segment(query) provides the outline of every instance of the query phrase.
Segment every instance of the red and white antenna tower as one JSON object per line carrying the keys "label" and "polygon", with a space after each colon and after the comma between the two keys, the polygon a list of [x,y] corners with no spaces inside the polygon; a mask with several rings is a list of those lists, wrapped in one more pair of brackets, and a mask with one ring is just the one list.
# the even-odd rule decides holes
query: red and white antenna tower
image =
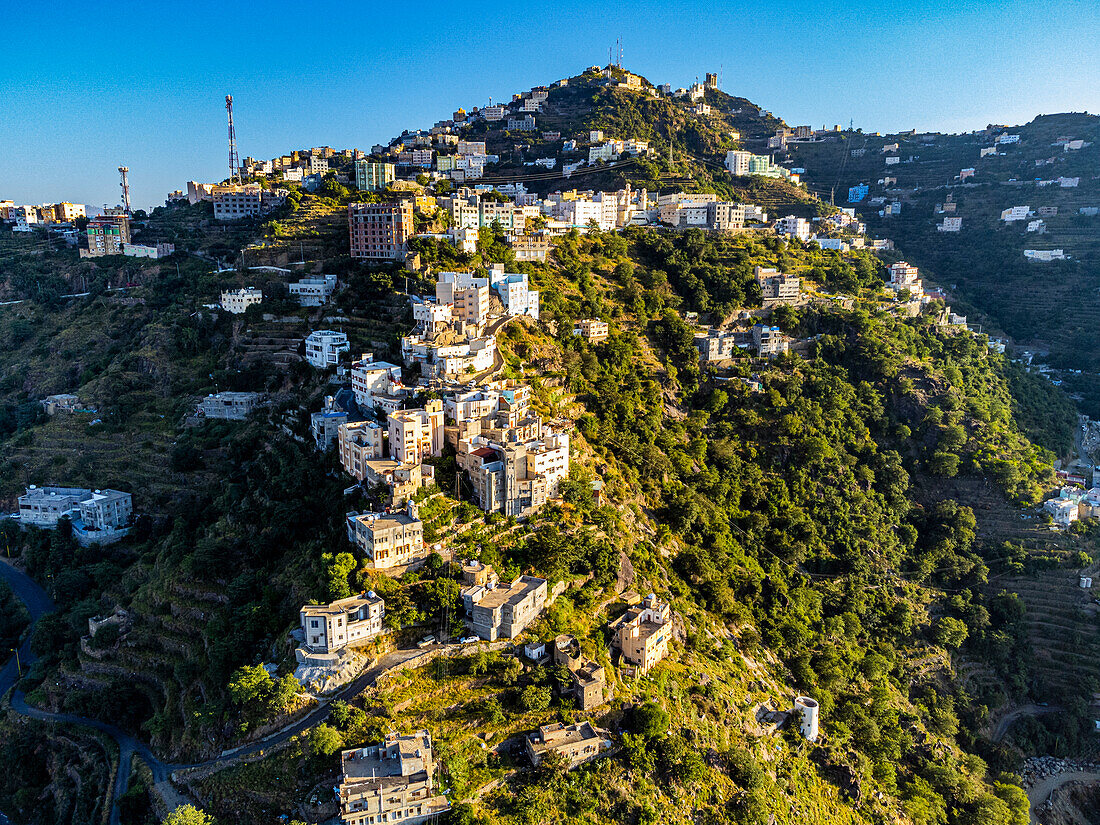
{"label": "red and white antenna tower", "polygon": [[120,188],[122,189],[123,197],[123,205],[127,214],[131,213],[131,207],[130,194],[128,182],[128,167],[122,166],[117,168],[121,176]]}
{"label": "red and white antenna tower", "polygon": [[240,172],[233,117],[233,100],[232,95],[227,95],[225,99],[228,121],[229,168],[230,172],[229,179],[230,184],[236,183],[240,184]]}

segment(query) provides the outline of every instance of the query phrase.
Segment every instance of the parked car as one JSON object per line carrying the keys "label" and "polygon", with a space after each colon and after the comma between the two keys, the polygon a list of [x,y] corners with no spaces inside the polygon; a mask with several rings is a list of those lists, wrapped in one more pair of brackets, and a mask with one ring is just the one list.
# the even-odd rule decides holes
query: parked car
{"label": "parked car", "polygon": [[458,640],[460,644],[469,644],[479,642],[481,638],[475,635],[471,635],[469,636],[462,637]]}
{"label": "parked car", "polygon": [[426,648],[434,644],[439,640],[433,635],[428,635],[422,639],[417,643],[417,647],[421,649]]}

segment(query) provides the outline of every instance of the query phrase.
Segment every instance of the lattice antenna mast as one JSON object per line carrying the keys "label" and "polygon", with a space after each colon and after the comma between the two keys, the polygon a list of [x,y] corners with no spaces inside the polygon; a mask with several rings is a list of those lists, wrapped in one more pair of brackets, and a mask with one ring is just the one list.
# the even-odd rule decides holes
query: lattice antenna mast
{"label": "lattice antenna mast", "polygon": [[231,184],[235,183],[240,184],[240,167],[236,142],[235,131],[233,116],[233,100],[232,95],[227,95],[225,99],[228,121],[229,170],[230,171],[229,180]]}
{"label": "lattice antenna mast", "polygon": [[131,213],[131,206],[130,193],[128,181],[128,167],[121,166],[117,168],[121,178],[120,186],[123,194],[123,205],[127,214]]}

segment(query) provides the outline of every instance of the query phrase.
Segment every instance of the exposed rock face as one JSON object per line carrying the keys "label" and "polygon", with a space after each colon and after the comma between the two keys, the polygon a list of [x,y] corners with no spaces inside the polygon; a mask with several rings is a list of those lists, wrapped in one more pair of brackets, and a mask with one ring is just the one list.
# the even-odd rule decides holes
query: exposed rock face
{"label": "exposed rock face", "polygon": [[619,567],[617,575],[616,588],[616,593],[622,593],[631,587],[635,580],[635,573],[631,562],[625,551],[620,551]]}

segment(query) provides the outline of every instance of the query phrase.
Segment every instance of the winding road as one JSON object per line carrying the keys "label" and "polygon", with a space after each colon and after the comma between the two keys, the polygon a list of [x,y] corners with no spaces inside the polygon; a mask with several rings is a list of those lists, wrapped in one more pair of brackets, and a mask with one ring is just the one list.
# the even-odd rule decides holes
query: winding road
{"label": "winding road", "polygon": [[1070,771],[1045,778],[1027,790],[1030,803],[1030,817],[1032,825],[1041,825],[1036,810],[1050,800],[1055,792],[1065,785],[1077,782],[1091,784],[1100,782],[1100,772],[1088,771]]}
{"label": "winding road", "polygon": [[[38,720],[91,727],[112,737],[119,745],[119,765],[112,793],[110,825],[120,825],[118,800],[128,789],[133,757],[136,753],[148,766],[152,774],[154,789],[171,808],[189,801],[175,789],[171,781],[172,774],[178,770],[230,764],[282,744],[298,734],[326,721],[331,714],[331,701],[325,702],[304,716],[264,738],[226,752],[215,758],[194,763],[169,763],[156,756],[149,746],[114,725],[98,720],[70,714],[51,712],[27,705],[23,691],[17,689],[12,692],[11,707],[16,713]],[[0,578],[11,586],[15,594],[27,607],[31,620],[30,631],[42,616],[56,610],[56,605],[36,583],[6,560],[0,559]],[[332,696],[331,700],[352,698],[374,683],[380,675],[388,669],[423,654],[419,649],[399,650],[382,657],[374,665]],[[20,679],[16,657],[12,657],[0,671],[0,697],[8,693]],[[36,660],[29,646],[31,634],[29,630],[19,650],[19,661],[25,668]]]}
{"label": "winding road", "polygon": [[1059,706],[1028,704],[1015,708],[1003,716],[998,722],[990,737],[991,741],[995,743],[1001,742],[1013,724],[1021,718],[1026,716],[1035,717],[1052,713],[1060,712],[1064,709]]}

